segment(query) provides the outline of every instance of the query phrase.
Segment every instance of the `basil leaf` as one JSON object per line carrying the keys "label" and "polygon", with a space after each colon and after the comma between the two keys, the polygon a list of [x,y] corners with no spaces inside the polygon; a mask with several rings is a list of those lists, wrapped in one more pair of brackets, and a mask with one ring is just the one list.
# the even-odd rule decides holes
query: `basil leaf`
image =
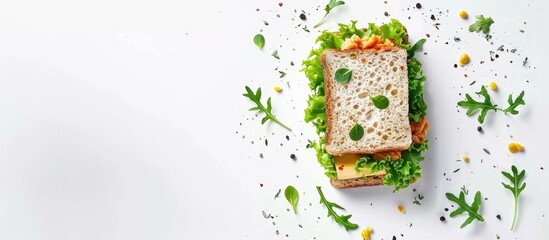
{"label": "basil leaf", "polygon": [[362,138],[364,134],[364,130],[362,126],[357,123],[357,124],[354,125],[350,131],[349,135],[350,137],[353,141],[357,141],[361,139]]}
{"label": "basil leaf", "polygon": [[387,108],[389,104],[389,99],[386,97],[382,95],[376,95],[378,96],[372,97],[370,98],[373,103],[375,107],[382,110]]}
{"label": "basil leaf", "polygon": [[295,214],[297,214],[296,209],[299,199],[299,195],[297,190],[293,186],[289,185],[285,190],[285,192],[284,193],[286,198],[291,205]]}
{"label": "basil leaf", "polygon": [[264,36],[260,34],[257,34],[255,35],[253,40],[255,45],[259,47],[260,49],[264,49],[263,48],[265,44],[265,40]]}
{"label": "basil leaf", "polygon": [[352,71],[350,69],[344,68],[339,68],[335,73],[335,80],[340,83],[346,83],[350,81],[352,75]]}

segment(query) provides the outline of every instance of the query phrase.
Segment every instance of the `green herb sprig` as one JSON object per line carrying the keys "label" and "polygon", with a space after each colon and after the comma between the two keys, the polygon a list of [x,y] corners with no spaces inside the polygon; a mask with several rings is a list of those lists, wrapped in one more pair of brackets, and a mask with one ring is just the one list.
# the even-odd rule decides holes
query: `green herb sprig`
{"label": "green herb sprig", "polygon": [[513,230],[515,226],[518,209],[518,202],[520,193],[525,189],[526,185],[526,183],[522,183],[522,185],[520,184],[523,179],[525,175],[525,170],[522,170],[519,174],[517,168],[513,165],[511,170],[512,170],[513,175],[507,172],[503,171],[501,173],[510,180],[513,185],[513,186],[506,184],[502,182],[502,185],[506,188],[510,190],[513,194],[515,202],[514,203],[514,214],[513,221],[511,226],[511,230]]}
{"label": "green herb sprig", "polygon": [[320,22],[315,25],[314,24],[314,28],[316,28],[321,25],[327,16],[331,11],[333,9],[341,5],[344,5],[345,3],[344,1],[338,0],[329,0],[329,2],[325,7],[325,9],[324,9],[326,13],[325,14],[321,20]]}
{"label": "green herb sprig", "polygon": [[286,129],[290,131],[292,131],[291,129],[282,123],[276,118],[274,116],[271,111],[272,110],[271,99],[270,97],[268,98],[267,103],[267,107],[266,107],[260,102],[261,98],[261,88],[257,89],[255,95],[254,92],[247,86],[245,86],[246,91],[247,92],[242,95],[250,99],[252,102],[256,103],[257,106],[249,109],[249,111],[258,111],[263,112],[267,115],[262,119],[261,124],[263,124],[267,121],[270,120],[278,124]]}
{"label": "green herb sprig", "polygon": [[291,205],[295,214],[297,214],[297,210],[296,212],[298,202],[299,200],[299,194],[295,187],[294,187],[290,185],[288,186],[287,186],[284,193],[286,198]]}
{"label": "green herb sprig", "polygon": [[374,97],[372,97],[370,98],[372,102],[375,107],[381,110],[386,109],[389,105],[389,99],[386,97],[382,95],[378,95]]}
{"label": "green herb sprig", "polygon": [[364,134],[364,130],[362,126],[361,125],[357,123],[351,129],[349,133],[349,137],[354,141],[358,141],[362,138]]}
{"label": "green herb sprig", "polygon": [[342,210],[346,210],[344,208],[337,204],[332,202],[330,202],[325,198],[320,186],[316,186],[317,190],[320,196],[320,203],[324,204],[328,210],[328,217],[332,216],[336,222],[340,224],[344,227],[346,231],[358,229],[358,225],[350,222],[349,221],[352,215],[339,215],[334,211],[334,207]]}
{"label": "green herb sprig", "polygon": [[520,112],[515,109],[520,105],[525,105],[525,101],[523,99],[525,93],[523,90],[514,101],[511,93],[508,98],[509,107],[504,109],[500,108],[496,105],[492,104],[490,96],[487,92],[486,87],[482,86],[479,94],[485,98],[483,102],[476,101],[468,94],[466,94],[466,100],[461,101],[456,104],[459,106],[467,109],[466,115],[470,116],[474,114],[480,109],[480,114],[478,118],[478,123],[483,123],[487,114],[491,110],[497,112],[498,110],[503,112],[507,114],[508,113],[515,115]]}
{"label": "green herb sprig", "polygon": [[476,16],[477,19],[476,22],[469,26],[469,31],[472,32],[481,32],[487,36],[489,32],[490,28],[490,27],[494,22],[492,18],[490,17],[486,18],[482,15]]}
{"label": "green herb sprig", "polygon": [[352,76],[352,70],[345,68],[339,68],[335,73],[334,77],[336,81],[343,84],[349,82]]}
{"label": "green herb sprig", "polygon": [[263,49],[263,48],[265,44],[265,39],[263,35],[261,34],[256,34],[253,39],[254,44],[260,48],[258,49]]}
{"label": "green herb sprig", "polygon": [[470,224],[475,219],[483,223],[484,219],[478,212],[481,204],[481,195],[480,190],[476,192],[473,203],[470,205],[466,202],[465,197],[465,192],[461,191],[458,198],[454,194],[450,193],[446,193],[447,199],[456,203],[459,207],[451,213],[450,212],[450,217],[454,218],[455,217],[465,212],[469,213],[469,218],[466,219],[461,226],[462,228]]}

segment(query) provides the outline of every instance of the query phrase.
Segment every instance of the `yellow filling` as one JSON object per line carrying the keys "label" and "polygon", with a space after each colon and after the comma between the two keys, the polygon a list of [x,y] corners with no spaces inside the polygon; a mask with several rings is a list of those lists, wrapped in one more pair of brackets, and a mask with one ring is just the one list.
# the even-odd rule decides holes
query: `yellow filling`
{"label": "yellow filling", "polygon": [[355,171],[356,161],[363,156],[359,155],[349,154],[350,155],[334,156],[334,160],[336,168],[338,179],[342,180],[347,179],[359,178],[365,176],[370,176],[386,174],[384,170],[375,173],[371,173],[371,170],[367,168],[361,168],[362,172],[358,175]]}

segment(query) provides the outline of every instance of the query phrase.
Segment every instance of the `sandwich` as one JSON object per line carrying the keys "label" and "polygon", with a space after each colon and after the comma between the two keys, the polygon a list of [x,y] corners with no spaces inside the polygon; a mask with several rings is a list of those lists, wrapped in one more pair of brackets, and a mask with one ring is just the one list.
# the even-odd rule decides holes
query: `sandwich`
{"label": "sandwich", "polygon": [[427,132],[429,128],[426,115],[427,107],[423,98],[423,84],[426,79],[422,72],[422,64],[414,56],[415,52],[420,49],[425,40],[419,40],[414,46],[409,43],[407,29],[398,20],[393,20],[380,26],[370,22],[367,28],[356,28],[356,21],[346,24],[339,24],[339,32],[323,31],[316,41],[318,45],[303,62],[303,71],[309,80],[309,86],[312,92],[308,100],[308,106],[305,110],[305,121],[311,123],[319,136],[317,140],[309,141],[308,147],[315,150],[318,161],[335,188],[345,188],[382,185],[393,186],[395,191],[405,188],[420,178],[422,169],[420,163],[424,159],[423,154],[428,148]]}

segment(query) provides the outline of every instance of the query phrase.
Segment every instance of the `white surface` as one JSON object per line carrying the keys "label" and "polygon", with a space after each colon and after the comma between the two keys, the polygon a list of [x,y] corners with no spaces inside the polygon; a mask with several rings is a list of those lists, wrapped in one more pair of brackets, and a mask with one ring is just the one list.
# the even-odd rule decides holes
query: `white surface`
{"label": "white surface", "polygon": [[[360,230],[367,225],[374,228],[374,239],[442,239],[495,239],[497,234],[503,239],[546,239],[548,235],[547,174],[545,147],[548,134],[546,52],[547,5],[541,1],[422,1],[423,10],[405,10],[416,2],[351,1],[331,14],[321,29],[335,29],[337,23],[357,19],[361,23],[387,21],[384,10],[408,26],[412,41],[432,34],[424,48],[428,55],[420,55],[427,76],[426,97],[429,107],[431,145],[424,165],[424,178],[412,187],[394,194],[390,188],[380,187],[339,191],[331,188],[311,150],[304,149],[308,140],[316,137],[312,127],[302,121],[308,92],[307,81],[300,69],[300,63],[313,45],[317,32],[306,33],[298,27],[300,10],[307,12],[309,28],[321,18],[323,1],[283,1],[284,7],[278,7],[278,1],[94,1],[88,2],[23,0],[0,3],[0,169],[0,239],[359,239]],[[490,113],[482,135],[476,132],[477,121],[456,110],[456,102],[463,98],[459,93],[478,91],[480,85],[493,80],[498,83],[499,91],[494,94],[494,102],[503,103],[507,95],[525,90],[527,104],[516,117]],[[480,207],[486,223],[475,222],[461,231],[458,227],[465,218],[450,219],[443,209],[451,204],[443,197],[446,192],[457,192],[464,183],[473,192],[479,189],[487,199]],[[264,87],[264,99],[271,95],[276,115],[295,130],[290,134],[273,124],[260,125],[260,119],[245,110],[252,106],[242,95],[245,85]],[[512,163],[526,170],[527,189],[522,193],[517,229],[509,232],[513,202],[511,194],[501,186],[501,170],[508,170]],[[317,185],[321,185],[327,198],[344,206],[361,229],[348,233],[326,216],[326,209],[318,204]],[[494,45],[489,45],[480,35],[466,32],[471,20],[460,20],[456,13],[463,8],[472,16],[482,14],[493,17]],[[285,210],[290,207],[284,198],[273,199],[274,193],[290,184],[296,186],[301,195],[297,216]],[[501,45],[508,49],[517,48],[517,54],[502,53],[496,61],[490,63],[488,49],[495,50]],[[525,145],[527,152],[511,155],[506,150],[507,143],[517,140]],[[462,51],[471,54],[472,64],[465,68],[452,68]],[[252,43],[253,36],[262,30],[267,40],[266,48],[260,52]],[[429,19],[430,13],[445,10],[437,31]],[[425,196],[421,206],[412,205],[413,198],[418,192]],[[277,216],[273,221],[263,219],[262,210]],[[278,79],[277,67],[289,72],[285,78]],[[471,156],[471,163],[455,162],[463,155]],[[406,215],[396,212],[397,203],[406,206]],[[284,86],[282,95],[271,90],[274,85]],[[280,54],[280,62],[269,55],[276,48]],[[298,161],[289,160],[290,153],[297,154]],[[523,68],[521,63],[527,55],[529,64]],[[483,146],[493,153],[487,156],[482,150]],[[460,43],[453,42],[454,35],[462,38]],[[448,217],[445,223],[438,221],[441,215]],[[496,220],[496,214],[502,214],[503,221]],[[263,145],[266,136],[270,146]]]}

